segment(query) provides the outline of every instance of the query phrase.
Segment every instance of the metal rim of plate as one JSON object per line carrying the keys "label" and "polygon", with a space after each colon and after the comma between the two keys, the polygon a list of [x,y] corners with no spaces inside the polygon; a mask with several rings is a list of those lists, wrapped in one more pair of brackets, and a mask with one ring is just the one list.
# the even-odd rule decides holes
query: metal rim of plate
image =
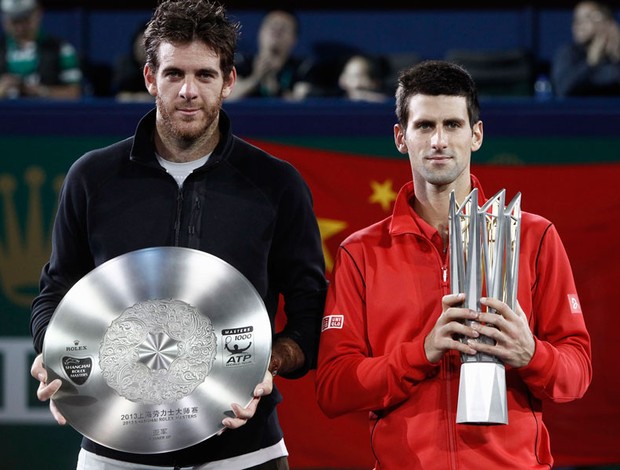
{"label": "metal rim of plate", "polygon": [[271,353],[271,324],[263,301],[253,286],[239,271],[218,257],[194,249],[175,247],[156,247],[132,251],[103,263],[81,279],[69,290],[56,309],[48,326],[43,347],[43,358],[49,381],[59,377],[63,384],[53,398],[57,407],[73,428],[94,442],[119,451],[142,454],[170,452],[200,443],[222,430],[222,418],[231,415],[231,402],[247,406],[251,401],[255,386],[263,380]]}

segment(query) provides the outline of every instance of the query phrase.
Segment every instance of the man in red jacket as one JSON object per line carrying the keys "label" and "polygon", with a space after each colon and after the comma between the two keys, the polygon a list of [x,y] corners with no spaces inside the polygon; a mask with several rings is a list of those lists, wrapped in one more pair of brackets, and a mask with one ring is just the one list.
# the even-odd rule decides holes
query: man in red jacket
{"label": "man in red jacket", "polygon": [[[409,155],[413,180],[401,189],[390,217],[355,233],[341,243],[332,277],[323,324],[317,374],[317,394],[320,407],[330,417],[357,411],[369,411],[371,421],[372,449],[376,459],[376,469],[518,469],[551,468],[553,464],[548,432],[542,420],[542,401],[567,402],[584,396],[592,375],[590,342],[567,255],[554,225],[538,215],[522,212],[520,243],[517,306],[514,310],[496,298],[481,298],[482,305],[498,313],[479,312],[460,307],[465,294],[449,294],[448,222],[450,194],[454,191],[458,205],[477,187],[480,206],[486,201],[479,181],[470,172],[471,153],[482,146],[483,129],[475,85],[469,73],[458,65],[442,61],[427,61],[402,72],[396,96],[395,145],[401,153]],[[456,424],[461,355],[480,352],[494,355],[503,362],[506,370],[508,424],[495,426]],[[493,345],[474,341],[483,334],[495,340]],[[473,341],[459,341],[463,336]]]}

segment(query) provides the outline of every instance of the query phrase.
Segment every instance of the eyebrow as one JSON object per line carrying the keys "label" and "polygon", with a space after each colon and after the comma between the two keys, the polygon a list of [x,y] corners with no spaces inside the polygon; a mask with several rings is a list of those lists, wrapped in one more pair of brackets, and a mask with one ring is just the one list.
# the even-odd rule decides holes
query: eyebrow
{"label": "eyebrow", "polygon": [[421,118],[415,119],[414,118],[412,122],[415,124],[424,123],[434,123],[439,122],[443,123],[450,122],[457,122],[462,123],[466,122],[466,118],[456,117],[449,117],[441,119],[426,118],[425,116],[425,118]]}
{"label": "eyebrow", "polygon": [[[190,71],[196,74],[202,74],[206,73],[210,74],[214,74],[216,75],[220,73],[219,69],[215,67],[202,67],[195,70]],[[189,72],[188,70],[178,66],[170,65],[161,68],[162,72],[171,72],[169,71],[180,72],[184,74]]]}

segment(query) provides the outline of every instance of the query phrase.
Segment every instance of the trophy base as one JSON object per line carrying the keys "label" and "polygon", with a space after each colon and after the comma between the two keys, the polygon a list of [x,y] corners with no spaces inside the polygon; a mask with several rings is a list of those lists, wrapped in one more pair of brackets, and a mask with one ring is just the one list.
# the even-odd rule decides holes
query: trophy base
{"label": "trophy base", "polygon": [[502,424],[508,423],[505,371],[503,364],[492,362],[472,362],[461,364],[459,391],[456,422],[460,424],[477,424],[481,425]]}

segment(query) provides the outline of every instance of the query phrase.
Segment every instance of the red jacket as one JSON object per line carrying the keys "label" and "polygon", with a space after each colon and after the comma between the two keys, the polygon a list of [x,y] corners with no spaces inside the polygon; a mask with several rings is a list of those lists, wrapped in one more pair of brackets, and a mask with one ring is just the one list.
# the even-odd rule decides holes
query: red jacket
{"label": "red jacket", "polygon": [[[506,366],[506,376],[509,424],[494,426],[456,425],[456,410],[461,360],[458,353],[451,351],[437,365],[426,360],[423,342],[441,313],[441,297],[450,292],[448,257],[442,255],[440,234],[413,212],[408,202],[414,193],[411,181],[400,190],[392,216],[348,237],[339,249],[329,289],[321,339],[317,375],[317,395],[320,408],[330,417],[357,411],[370,411],[373,454],[377,457],[376,469],[501,469],[551,468],[553,461],[550,451],[549,434],[542,420],[542,401],[567,402],[582,397],[592,380],[590,340],[581,311],[569,261],[556,229],[549,221],[537,215],[522,212],[518,300],[526,314],[535,339],[535,354],[527,366],[517,369]],[[472,184],[479,189],[479,200],[485,199],[479,184],[472,176]]]}

